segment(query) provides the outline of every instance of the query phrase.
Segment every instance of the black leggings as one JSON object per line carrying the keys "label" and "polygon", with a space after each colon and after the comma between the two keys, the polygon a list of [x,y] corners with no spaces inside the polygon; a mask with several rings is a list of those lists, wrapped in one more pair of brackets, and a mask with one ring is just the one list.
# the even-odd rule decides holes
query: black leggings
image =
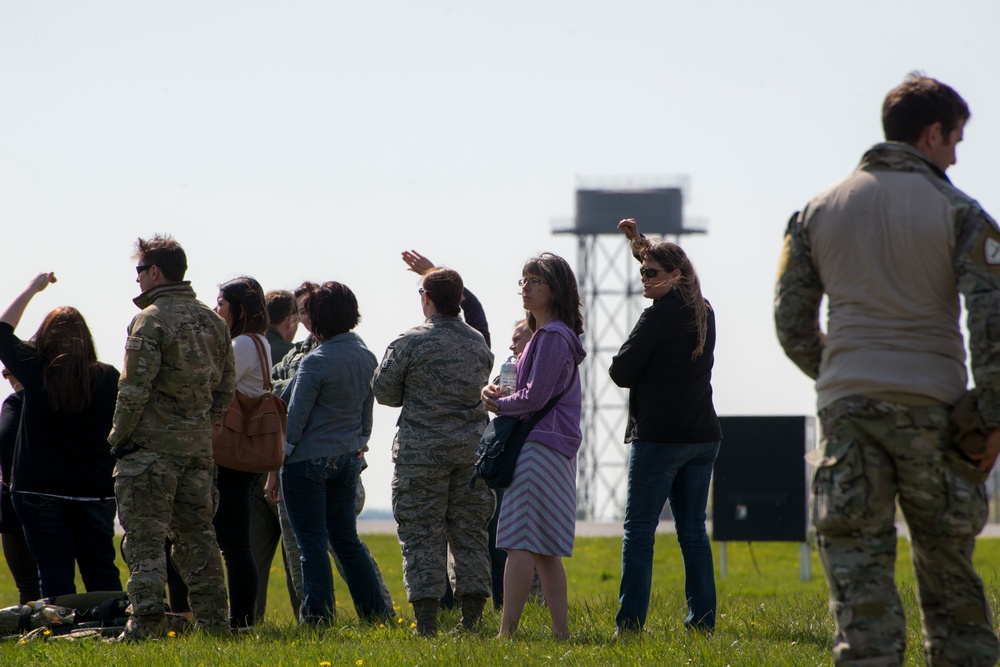
{"label": "black leggings", "polygon": [[257,570],[251,546],[251,506],[253,489],[258,482],[259,473],[247,473],[219,466],[217,480],[219,496],[219,506],[213,521],[217,538],[226,566],[230,608],[230,623],[233,628],[247,627],[254,624],[258,582]]}
{"label": "black leggings", "polygon": [[40,584],[37,564],[30,552],[22,529],[18,524],[16,532],[3,532],[2,537],[2,547],[5,560],[11,572],[19,594],[19,605],[41,599]]}

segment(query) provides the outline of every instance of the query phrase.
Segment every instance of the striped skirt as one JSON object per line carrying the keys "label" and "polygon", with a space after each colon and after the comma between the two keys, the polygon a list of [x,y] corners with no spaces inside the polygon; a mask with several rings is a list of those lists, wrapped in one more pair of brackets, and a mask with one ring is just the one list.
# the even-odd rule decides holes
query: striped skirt
{"label": "striped skirt", "polygon": [[496,548],[523,550],[542,555],[571,556],[573,547],[576,519],[576,457],[570,459],[551,448],[536,442],[526,442],[517,461],[511,485],[504,493],[498,521]]}

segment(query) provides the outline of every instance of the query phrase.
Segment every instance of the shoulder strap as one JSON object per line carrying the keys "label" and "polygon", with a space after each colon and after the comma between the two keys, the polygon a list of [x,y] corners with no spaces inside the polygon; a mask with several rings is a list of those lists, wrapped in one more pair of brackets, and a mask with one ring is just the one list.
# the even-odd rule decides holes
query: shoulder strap
{"label": "shoulder strap", "polygon": [[248,336],[254,343],[257,349],[262,372],[263,382],[263,388],[265,392],[273,392],[273,386],[271,379],[270,369],[267,367],[266,356],[263,345],[256,334],[249,334]]}

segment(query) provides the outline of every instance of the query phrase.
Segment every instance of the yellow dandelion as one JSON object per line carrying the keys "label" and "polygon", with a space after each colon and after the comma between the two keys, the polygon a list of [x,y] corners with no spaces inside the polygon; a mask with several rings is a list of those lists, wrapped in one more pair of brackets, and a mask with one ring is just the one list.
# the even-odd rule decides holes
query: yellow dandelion
{"label": "yellow dandelion", "polygon": [[355,664],[359,667],[363,664],[363,660],[362,659],[358,659]]}
{"label": "yellow dandelion", "polygon": [[43,635],[48,636],[52,634],[52,633],[51,629],[47,628],[43,631]]}
{"label": "yellow dandelion", "polygon": [[320,667],[330,667],[331,663],[330,661],[320,661],[319,664]]}
{"label": "yellow dandelion", "polygon": [[27,643],[27,640],[23,639],[20,639],[19,642],[19,644],[23,644],[22,645]]}
{"label": "yellow dandelion", "polygon": [[410,627],[411,629],[416,628],[416,624],[415,622],[411,622]]}
{"label": "yellow dandelion", "polygon": [[169,631],[167,636],[172,638],[177,636],[177,635],[176,631]]}
{"label": "yellow dandelion", "polygon": [[396,619],[399,624],[401,624],[405,621],[404,620],[402,617],[400,617]]}

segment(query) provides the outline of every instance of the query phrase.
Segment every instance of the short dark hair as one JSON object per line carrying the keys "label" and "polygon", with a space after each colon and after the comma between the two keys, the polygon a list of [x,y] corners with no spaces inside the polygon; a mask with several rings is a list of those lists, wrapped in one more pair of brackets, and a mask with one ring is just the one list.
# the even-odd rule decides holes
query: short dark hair
{"label": "short dark hair", "polygon": [[460,313],[464,290],[463,280],[457,271],[449,268],[437,267],[429,270],[423,277],[423,288],[439,313],[449,317],[457,317]]}
{"label": "short dark hair", "polygon": [[317,289],[319,285],[310,281],[305,281],[293,291],[293,297],[297,300]]}
{"label": "short dark hair", "polygon": [[138,238],[132,258],[146,265],[158,267],[166,280],[173,282],[179,282],[183,280],[187,267],[186,253],[181,246],[172,236],[157,234],[149,239]]}
{"label": "short dark hair", "polygon": [[295,296],[291,291],[285,290],[273,290],[265,293],[265,301],[268,317],[272,325],[278,324],[285,321],[289,316],[297,312],[297,306]]}
{"label": "short dark hair", "polygon": [[313,335],[320,341],[326,341],[337,335],[347,332],[355,328],[361,319],[356,297],[349,287],[338,282],[328,281],[306,293],[303,305],[311,321]]}
{"label": "short dark hair", "polygon": [[[527,260],[523,266],[522,273],[525,277],[529,274],[539,277],[547,283],[551,292],[551,311],[553,316],[568,326],[578,335],[582,335],[584,318],[582,312],[583,306],[575,276],[567,261],[558,255],[546,252]],[[529,328],[534,332],[538,326],[533,314],[527,313]]]}
{"label": "short dark hair", "polygon": [[242,334],[262,334],[267,331],[269,324],[268,313],[265,303],[264,293],[260,284],[254,278],[247,276],[241,276],[220,285],[219,290],[229,305],[231,318],[230,335],[233,339]]}
{"label": "short dark hair", "polygon": [[882,123],[886,140],[915,144],[925,129],[935,123],[941,123],[942,132],[947,136],[962,123],[968,120],[971,116],[967,103],[954,89],[932,78],[924,76],[918,72],[911,72],[904,82],[890,91],[884,101],[882,111]]}

